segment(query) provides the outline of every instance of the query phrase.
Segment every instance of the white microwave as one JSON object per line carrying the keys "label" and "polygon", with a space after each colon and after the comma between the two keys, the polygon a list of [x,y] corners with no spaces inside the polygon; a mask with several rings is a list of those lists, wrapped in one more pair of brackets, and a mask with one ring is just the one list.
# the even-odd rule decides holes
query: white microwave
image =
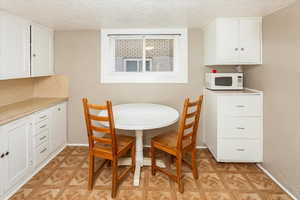
{"label": "white microwave", "polygon": [[206,73],[205,81],[206,87],[207,89],[214,90],[243,90],[243,73]]}

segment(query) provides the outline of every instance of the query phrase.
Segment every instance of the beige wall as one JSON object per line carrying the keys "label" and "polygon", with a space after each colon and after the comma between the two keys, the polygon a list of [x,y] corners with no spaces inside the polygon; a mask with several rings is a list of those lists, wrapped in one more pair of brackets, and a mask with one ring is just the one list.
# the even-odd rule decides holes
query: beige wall
{"label": "beige wall", "polygon": [[100,62],[100,32],[96,31],[87,31],[59,32],[55,32],[55,64],[57,73],[65,75],[69,78],[70,92],[69,111],[68,115],[69,119],[69,128],[68,143],[87,143],[85,126],[83,116],[81,100],[82,97],[89,97],[92,102],[97,103],[102,103],[107,99],[111,99],[114,104],[137,102],[147,102],[165,104],[180,109],[185,96],[194,96],[202,94],[204,68],[202,62],[202,31],[198,29],[189,30],[189,84],[100,84],[99,78]]}
{"label": "beige wall", "polygon": [[299,104],[300,100],[300,24],[300,2],[298,1],[290,7],[263,18],[263,41],[264,65],[256,67],[250,67],[246,70],[247,86],[253,88],[264,90],[264,161],[263,166],[269,171],[295,195],[300,199],[300,108]]}

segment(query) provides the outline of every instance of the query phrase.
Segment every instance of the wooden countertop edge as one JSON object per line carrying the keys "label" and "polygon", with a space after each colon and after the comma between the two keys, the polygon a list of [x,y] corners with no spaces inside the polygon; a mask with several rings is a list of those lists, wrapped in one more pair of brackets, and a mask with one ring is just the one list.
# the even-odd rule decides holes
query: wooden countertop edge
{"label": "wooden countertop edge", "polygon": [[[21,103],[25,104],[27,101],[29,105],[30,103],[30,101],[43,101],[44,100],[49,102],[45,103],[33,105],[36,103],[32,102],[31,102],[32,106],[32,109],[24,111],[21,111],[12,115],[7,114],[7,118],[6,116],[5,119],[1,119],[5,117],[1,117],[0,119],[0,126],[27,116],[40,111],[56,105],[66,101],[70,98],[66,97],[57,97],[59,98],[53,97],[55,98],[34,98],[30,99],[20,102],[18,102],[0,107],[0,110],[1,110],[5,107],[11,106],[12,107],[15,105],[21,104]],[[15,109],[10,109],[13,110],[17,110]],[[1,116],[1,112],[0,111],[0,116]],[[9,109],[6,110],[9,111]],[[4,116],[6,114],[5,112]]]}

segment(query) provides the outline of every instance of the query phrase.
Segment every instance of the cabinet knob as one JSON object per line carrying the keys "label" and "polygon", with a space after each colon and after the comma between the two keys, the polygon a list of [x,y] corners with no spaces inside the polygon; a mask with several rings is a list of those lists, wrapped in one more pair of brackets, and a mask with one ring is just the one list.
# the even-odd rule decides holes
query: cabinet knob
{"label": "cabinet knob", "polygon": [[240,49],[236,48],[235,47],[235,51],[238,51]]}
{"label": "cabinet knob", "polygon": [[32,57],[36,57],[36,54],[33,54]]}
{"label": "cabinet knob", "polygon": [[241,48],[241,51],[244,51],[244,48]]}
{"label": "cabinet knob", "polygon": [[61,108],[58,108],[58,111],[61,111]]}
{"label": "cabinet knob", "polygon": [[6,151],[5,156],[8,156],[9,154],[9,152],[7,152]]}
{"label": "cabinet knob", "polygon": [[4,158],[5,154],[3,154],[5,153],[1,154],[0,158],[2,158],[0,159]]}

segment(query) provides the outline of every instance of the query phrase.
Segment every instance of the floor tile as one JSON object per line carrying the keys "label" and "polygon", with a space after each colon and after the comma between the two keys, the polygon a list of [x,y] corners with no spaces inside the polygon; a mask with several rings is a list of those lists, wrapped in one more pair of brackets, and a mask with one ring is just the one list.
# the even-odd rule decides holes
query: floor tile
{"label": "floor tile", "polygon": [[172,200],[172,197],[171,192],[155,191],[148,191],[147,194],[146,200]]}
{"label": "floor tile", "polygon": [[224,184],[228,186],[230,189],[235,190],[251,190],[253,189],[246,178],[241,174],[229,173],[224,173],[223,176],[224,180]]}
{"label": "floor tile", "polygon": [[184,193],[177,192],[176,196],[177,198],[177,200],[203,200],[205,199],[204,196],[200,195],[200,193],[198,192],[188,191],[184,191]]}
{"label": "floor tile", "polygon": [[224,186],[220,178],[217,173],[200,173],[199,175],[199,179],[198,181],[200,185],[203,190],[223,190],[224,188]]}
{"label": "floor tile", "polygon": [[252,184],[259,190],[268,190],[277,191],[281,191],[281,189],[266,175],[262,173],[250,173],[246,175],[249,179]]}

